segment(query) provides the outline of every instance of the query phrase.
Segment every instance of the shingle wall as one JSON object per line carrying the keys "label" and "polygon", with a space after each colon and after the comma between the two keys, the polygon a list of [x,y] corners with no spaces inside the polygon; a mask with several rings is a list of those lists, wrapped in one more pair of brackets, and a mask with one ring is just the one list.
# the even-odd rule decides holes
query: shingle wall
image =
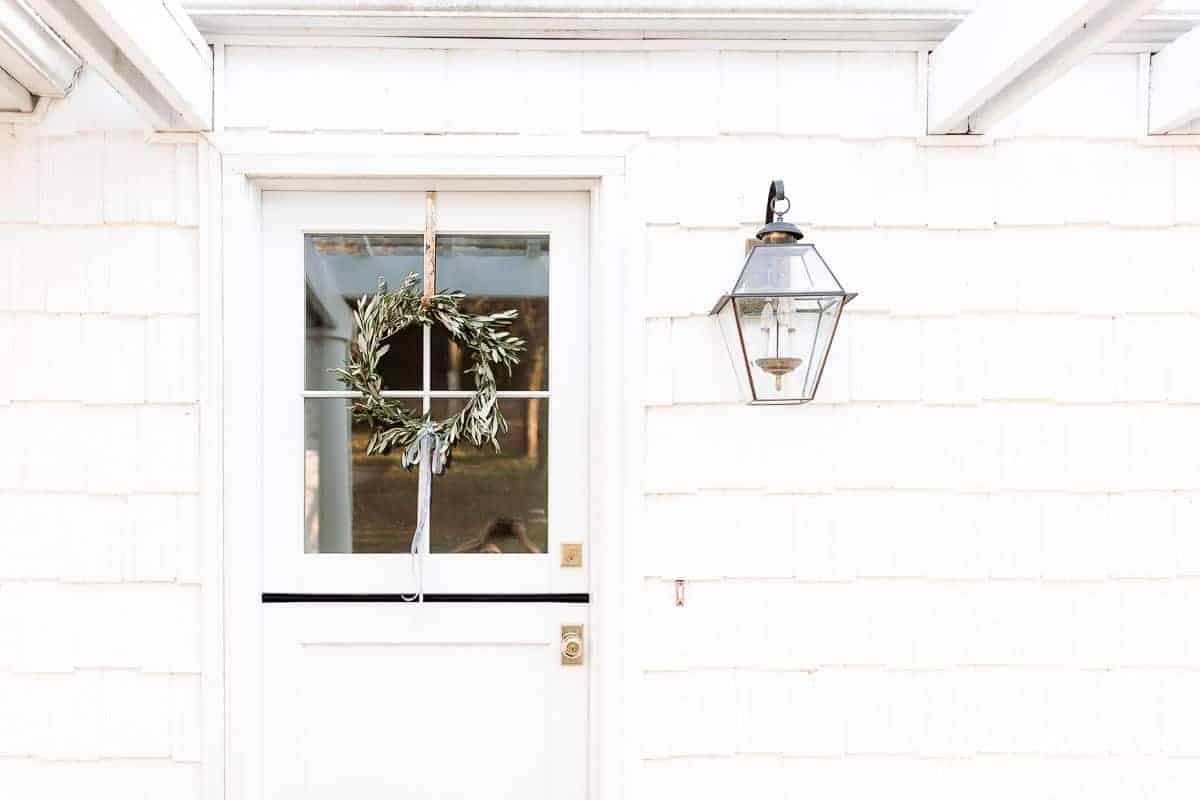
{"label": "shingle wall", "polygon": [[[643,523],[629,534],[642,584],[629,633],[640,677],[629,734],[637,739],[636,797],[1193,797],[1200,773],[1200,373],[1190,353],[1200,331],[1200,147],[1144,145],[1137,55],[1096,55],[1036,98],[978,147],[924,140],[920,64],[917,54],[694,49],[605,50],[226,47],[216,107],[224,131],[304,136],[519,136],[533,154],[541,136],[584,146],[607,136],[631,142],[626,169],[644,257],[645,373],[630,383],[645,401]],[[0,335],[0,429],[0,519],[22,521],[0,540],[0,637],[0,685],[26,715],[0,721],[0,769],[104,785],[181,786],[156,796],[186,796],[197,784],[198,636],[194,149],[146,143],[113,112],[65,103],[40,129],[0,138],[0,172],[16,189],[0,193]],[[722,342],[704,314],[732,278],[772,177],[786,178],[797,220],[859,298],[849,309],[817,402],[805,407],[749,408],[736,401]],[[675,608],[673,580],[687,580],[686,605]],[[41,724],[71,714],[76,726]]]}
{"label": "shingle wall", "polygon": [[72,97],[53,106],[39,126],[0,126],[0,481],[0,795],[15,798],[186,798],[199,796],[201,749],[200,541],[198,528],[197,169],[195,145],[150,144],[137,116],[95,74],[85,73]]}
{"label": "shingle wall", "polygon": [[[979,147],[923,139],[920,61],[915,53],[621,50],[586,51],[349,49],[320,55],[294,48],[226,47],[225,124],[230,131],[312,135],[521,135],[534,153],[538,136],[573,137],[581,146],[602,136],[633,135],[626,173],[644,252],[645,373],[631,384],[645,402],[644,521],[631,535],[644,588],[631,609],[633,652],[641,677],[629,731],[638,741],[637,797],[1184,798],[1200,784],[1200,625],[1200,368],[1188,354],[1200,335],[1200,149],[1145,145],[1137,55],[1096,55],[1029,103]],[[817,403],[800,408],[751,408],[737,403],[722,344],[705,313],[733,277],[773,177],[786,178],[796,218],[859,299],[850,307]],[[283,77],[307,95],[315,85],[339,86],[336,108],[277,91]],[[674,607],[674,579],[686,580],[686,605]]]}

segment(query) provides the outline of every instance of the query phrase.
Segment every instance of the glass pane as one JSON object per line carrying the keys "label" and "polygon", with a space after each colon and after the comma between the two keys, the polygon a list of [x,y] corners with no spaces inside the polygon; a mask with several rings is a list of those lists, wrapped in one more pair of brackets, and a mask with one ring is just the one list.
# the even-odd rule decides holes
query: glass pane
{"label": "glass pane", "polygon": [[825,360],[843,301],[842,297],[805,299],[804,298],[736,298],[736,308],[755,399],[760,400],[811,399]]}
{"label": "glass pane", "polygon": [[[369,456],[365,452],[370,433],[367,425],[351,421],[351,401],[343,399],[305,399],[304,495],[305,499],[305,553],[383,553],[408,552],[416,522],[417,470],[406,471],[401,465],[399,454]],[[420,401],[405,401],[417,413],[420,409]]]}
{"label": "glass pane", "polygon": [[[548,539],[548,399],[500,399],[499,406],[509,425],[509,432],[500,439],[501,453],[496,453],[489,447],[477,449],[469,445],[460,445],[454,452],[452,465],[445,473],[434,478],[431,517],[431,553],[467,552],[502,553],[546,552]],[[432,413],[438,420],[462,408],[462,400],[433,400]]]}
{"label": "glass pane", "polygon": [[785,245],[759,245],[752,248],[734,292],[761,292],[765,293],[806,292],[841,293],[842,288],[813,245],[809,244],[789,244]]}
{"label": "glass pane", "polygon": [[[459,308],[474,314],[488,314],[514,309],[519,312],[511,331],[527,341],[527,349],[510,377],[503,369],[496,375],[498,388],[516,390],[545,390],[548,384],[549,264],[549,238],[544,236],[474,235],[447,235],[437,237],[437,290],[462,290],[467,296]],[[473,378],[464,371],[470,367],[468,354],[439,329],[433,328],[431,338],[431,385],[433,389],[475,389]]]}
{"label": "glass pane", "polygon": [[[422,235],[309,234],[305,236],[306,323],[306,389],[345,389],[329,371],[343,364],[348,344],[354,334],[353,310],[362,295],[375,292],[380,277],[384,278],[390,287],[398,287],[410,273],[422,274]],[[381,360],[379,371],[386,389],[420,389],[422,385],[422,332],[420,327],[412,327],[392,337],[390,350]]]}

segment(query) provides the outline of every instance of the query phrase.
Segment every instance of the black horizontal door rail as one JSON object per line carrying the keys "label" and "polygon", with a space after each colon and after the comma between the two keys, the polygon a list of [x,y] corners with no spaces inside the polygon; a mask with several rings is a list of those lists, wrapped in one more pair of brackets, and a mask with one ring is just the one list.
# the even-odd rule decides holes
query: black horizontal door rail
{"label": "black horizontal door rail", "polygon": [[[588,604],[590,599],[588,593],[426,593],[423,598],[425,603],[545,603]],[[262,599],[263,604],[299,603],[417,603],[415,596],[396,593],[283,593],[263,592]]]}

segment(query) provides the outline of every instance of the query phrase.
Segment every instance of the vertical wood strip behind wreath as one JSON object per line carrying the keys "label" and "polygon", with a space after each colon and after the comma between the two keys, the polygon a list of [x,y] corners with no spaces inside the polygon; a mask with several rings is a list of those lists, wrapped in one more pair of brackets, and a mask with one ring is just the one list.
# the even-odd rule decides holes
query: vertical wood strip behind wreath
{"label": "vertical wood strip behind wreath", "polygon": [[426,194],[426,204],[425,227],[423,246],[423,296],[427,301],[435,292],[435,241],[436,219],[436,193],[429,190]]}

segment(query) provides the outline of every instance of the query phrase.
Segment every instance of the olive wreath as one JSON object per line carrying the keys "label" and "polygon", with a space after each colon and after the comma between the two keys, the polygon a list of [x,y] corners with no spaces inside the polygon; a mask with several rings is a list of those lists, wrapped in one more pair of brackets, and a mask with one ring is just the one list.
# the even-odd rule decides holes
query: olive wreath
{"label": "olive wreath", "polygon": [[[498,436],[508,431],[508,425],[498,407],[494,367],[504,368],[510,375],[527,343],[506,330],[517,317],[516,309],[487,315],[467,314],[458,308],[465,294],[459,290],[422,295],[417,288],[418,275],[410,274],[398,289],[389,291],[385,280],[380,276],[376,295],[362,295],[353,313],[357,332],[350,345],[344,367],[331,370],[347,388],[362,393],[353,403],[353,420],[370,424],[371,432],[366,453],[377,456],[400,449],[402,467],[411,468],[419,463],[421,434],[431,426],[436,439],[436,456],[447,464],[454,446],[463,438],[478,448],[488,444],[499,452]],[[391,346],[385,340],[411,325],[439,325],[470,353],[471,365],[465,372],[473,374],[477,389],[457,414],[435,423],[427,414],[418,414],[396,399],[383,397],[378,365]]]}

